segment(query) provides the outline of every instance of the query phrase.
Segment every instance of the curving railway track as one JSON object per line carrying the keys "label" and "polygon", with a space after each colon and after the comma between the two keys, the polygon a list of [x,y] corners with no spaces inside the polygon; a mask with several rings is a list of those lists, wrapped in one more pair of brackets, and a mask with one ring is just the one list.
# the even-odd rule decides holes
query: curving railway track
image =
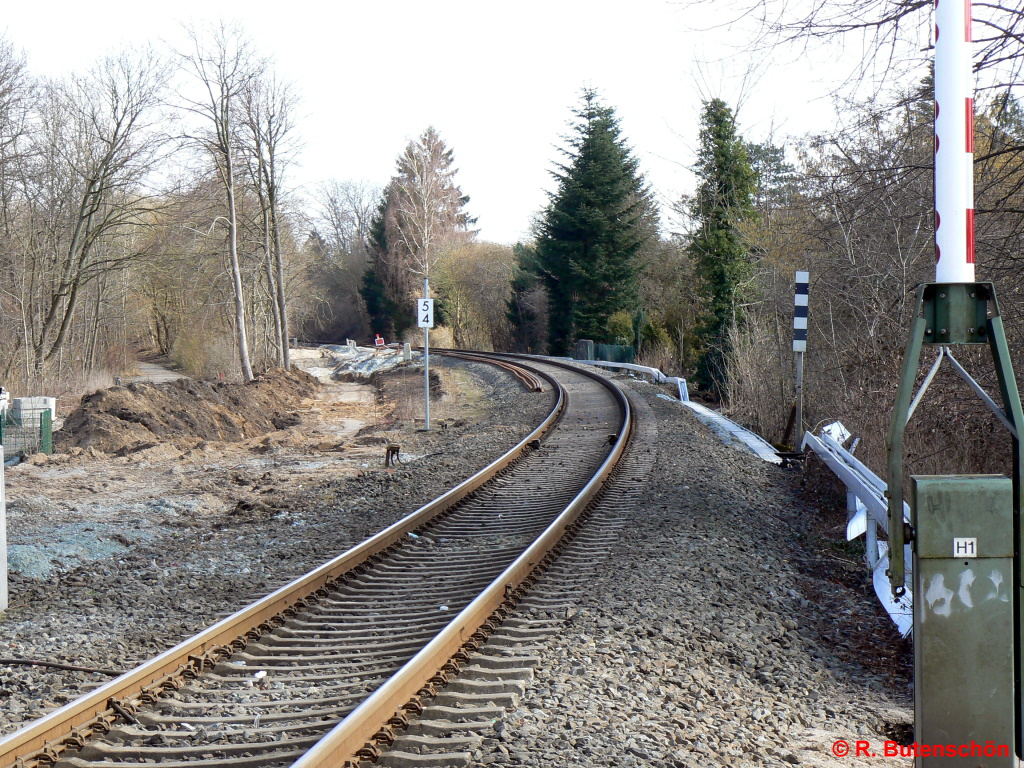
{"label": "curving railway track", "polygon": [[[632,428],[628,404],[617,388],[599,376],[553,363],[513,361],[504,356],[499,363],[531,390],[553,392],[553,408],[545,421],[507,454],[438,499],[319,568],[141,666],[1,740],[0,766],[76,766],[202,766],[340,765],[377,754],[377,744],[390,742],[409,713],[416,713],[487,638],[553,556],[552,552],[599,491],[621,456]],[[463,359],[488,360],[487,356],[459,353]]]}

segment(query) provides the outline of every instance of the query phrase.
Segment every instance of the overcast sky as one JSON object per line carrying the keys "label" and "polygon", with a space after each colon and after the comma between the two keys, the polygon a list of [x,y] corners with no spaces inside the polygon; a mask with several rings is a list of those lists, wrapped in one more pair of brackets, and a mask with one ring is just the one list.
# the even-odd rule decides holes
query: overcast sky
{"label": "overcast sky", "polygon": [[56,2],[6,3],[0,25],[10,42],[25,52],[32,72],[56,76],[87,67],[98,57],[131,43],[180,43],[180,22],[239,21],[262,50],[272,55],[279,73],[296,83],[303,96],[299,128],[305,147],[291,182],[309,185],[328,178],[363,180],[383,186],[393,172],[395,159],[409,140],[433,124],[455,153],[460,181],[484,239],[510,243],[526,234],[531,217],[545,205],[560,141],[583,86],[594,86],[619,113],[624,134],[640,159],[642,169],[663,204],[691,189],[701,96],[720,96],[735,105],[743,90],[743,74],[749,64],[761,74],[739,112],[745,138],[759,140],[825,129],[833,122],[828,92],[843,75],[832,63],[837,51],[794,62],[780,53],[772,59],[735,53],[744,41],[744,31],[712,28],[723,19],[664,0],[589,0],[524,0],[502,4],[468,0],[277,2],[214,0],[147,3],[104,0],[88,3]]}

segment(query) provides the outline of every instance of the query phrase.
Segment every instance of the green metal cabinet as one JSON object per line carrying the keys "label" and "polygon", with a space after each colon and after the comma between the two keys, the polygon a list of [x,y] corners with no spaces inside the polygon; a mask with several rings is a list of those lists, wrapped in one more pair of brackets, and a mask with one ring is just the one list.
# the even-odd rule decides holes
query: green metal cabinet
{"label": "green metal cabinet", "polygon": [[[1013,482],[1000,475],[956,475],[952,476],[912,476],[911,487],[915,561],[914,584],[915,716],[917,744],[943,748],[929,750],[929,757],[917,756],[915,765],[930,768],[1012,768],[1014,764],[1014,647],[1015,621],[1013,604],[1014,572]],[[1005,756],[983,756],[987,743]],[[952,757],[947,752],[952,745],[961,753]]]}

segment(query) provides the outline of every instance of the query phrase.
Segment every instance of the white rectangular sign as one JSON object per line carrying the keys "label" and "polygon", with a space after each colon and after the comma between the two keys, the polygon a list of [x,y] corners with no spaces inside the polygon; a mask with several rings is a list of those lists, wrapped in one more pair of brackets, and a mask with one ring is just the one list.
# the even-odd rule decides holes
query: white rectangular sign
{"label": "white rectangular sign", "polygon": [[977,548],[977,537],[969,538],[953,538],[953,558],[974,558],[978,557]]}
{"label": "white rectangular sign", "polygon": [[433,315],[433,309],[434,299],[417,299],[417,319],[418,327],[425,328],[431,328],[434,326]]}

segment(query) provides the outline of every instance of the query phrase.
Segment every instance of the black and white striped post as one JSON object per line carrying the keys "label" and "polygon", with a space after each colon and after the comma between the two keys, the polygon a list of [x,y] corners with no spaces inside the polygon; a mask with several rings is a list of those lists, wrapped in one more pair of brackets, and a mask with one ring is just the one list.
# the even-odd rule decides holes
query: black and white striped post
{"label": "black and white striped post", "polygon": [[795,277],[793,350],[796,356],[795,413],[796,439],[798,443],[802,440],[803,428],[803,379],[804,357],[807,343],[808,321],[809,271],[797,271]]}

